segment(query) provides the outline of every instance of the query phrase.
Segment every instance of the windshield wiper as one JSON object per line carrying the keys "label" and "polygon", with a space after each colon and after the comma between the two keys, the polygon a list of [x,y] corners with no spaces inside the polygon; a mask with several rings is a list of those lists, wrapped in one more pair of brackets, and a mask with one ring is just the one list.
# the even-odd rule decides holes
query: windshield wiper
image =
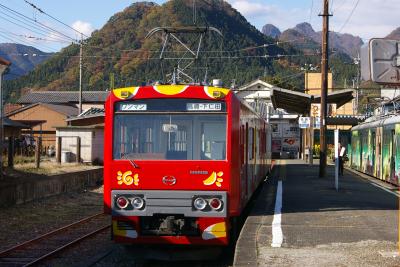
{"label": "windshield wiper", "polygon": [[130,154],[127,154],[123,156],[122,155],[121,159],[125,159],[129,161],[133,167],[139,169],[139,165],[137,163],[136,164],[134,160],[128,158],[126,157]]}

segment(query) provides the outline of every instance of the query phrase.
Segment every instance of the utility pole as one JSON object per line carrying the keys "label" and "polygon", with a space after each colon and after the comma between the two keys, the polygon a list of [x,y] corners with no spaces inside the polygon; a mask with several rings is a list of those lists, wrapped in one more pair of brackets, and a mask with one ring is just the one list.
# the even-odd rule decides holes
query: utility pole
{"label": "utility pole", "polygon": [[83,34],[81,34],[80,49],[80,55],[79,72],[79,114],[83,113],[82,112],[82,77],[82,64],[83,52]]}
{"label": "utility pole", "polygon": [[319,16],[323,17],[322,42],[322,49],[321,72],[321,107],[320,138],[320,158],[319,173],[319,177],[325,177],[326,173],[326,166],[327,162],[326,157],[327,148],[326,139],[326,126],[327,104],[328,78],[328,59],[329,37],[329,0],[323,0],[323,14]]}
{"label": "utility pole", "polygon": [[361,73],[360,75],[361,69],[360,71],[361,67],[360,60],[361,62],[360,55],[358,54],[357,58],[354,59],[354,62],[357,66],[357,70],[356,89],[356,93],[355,110],[355,114],[353,115],[358,115],[359,96],[359,91],[360,79]]}

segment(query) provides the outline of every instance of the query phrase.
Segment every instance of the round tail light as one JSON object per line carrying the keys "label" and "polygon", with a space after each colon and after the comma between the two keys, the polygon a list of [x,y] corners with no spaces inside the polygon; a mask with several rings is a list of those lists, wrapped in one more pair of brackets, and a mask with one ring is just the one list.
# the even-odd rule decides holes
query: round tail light
{"label": "round tail light", "polygon": [[222,206],[222,202],[221,200],[217,198],[214,198],[210,200],[209,203],[210,207],[214,210],[219,210]]}
{"label": "round tail light", "polygon": [[132,205],[135,209],[139,209],[143,208],[144,204],[144,200],[143,199],[139,197],[136,197],[131,200]]}
{"label": "round tail light", "polygon": [[120,197],[118,197],[116,201],[117,206],[121,209],[125,209],[127,207],[129,203],[128,199],[122,196]]}
{"label": "round tail light", "polygon": [[193,203],[194,207],[198,210],[204,210],[206,208],[207,204],[206,200],[200,197],[199,197],[195,199]]}

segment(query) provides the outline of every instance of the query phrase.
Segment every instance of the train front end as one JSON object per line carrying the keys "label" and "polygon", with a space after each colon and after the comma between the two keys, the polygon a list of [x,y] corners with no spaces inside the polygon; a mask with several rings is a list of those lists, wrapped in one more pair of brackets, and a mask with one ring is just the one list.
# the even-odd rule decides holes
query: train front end
{"label": "train front end", "polygon": [[229,241],[229,216],[235,209],[229,201],[236,198],[232,193],[230,157],[231,153],[230,132],[231,128],[229,99],[233,97],[228,89],[198,86],[174,85],[160,85],[117,89],[112,92],[106,103],[104,171],[104,198],[105,208],[112,216],[112,235],[115,242],[149,244],[214,245],[227,245]]}

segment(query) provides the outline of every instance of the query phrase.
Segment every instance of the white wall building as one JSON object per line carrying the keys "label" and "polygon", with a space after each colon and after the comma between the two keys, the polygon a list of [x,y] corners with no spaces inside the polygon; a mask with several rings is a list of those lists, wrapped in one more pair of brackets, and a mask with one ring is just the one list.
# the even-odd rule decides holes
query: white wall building
{"label": "white wall building", "polygon": [[81,160],[86,163],[91,163],[95,161],[99,162],[103,162],[104,126],[70,126],[66,127],[57,127],[56,132],[56,137],[61,137],[62,142],[61,145],[61,152],[63,161],[72,162],[76,161],[77,145],[77,137],[81,138],[80,139],[81,145]]}
{"label": "white wall building", "polygon": [[296,114],[290,114],[281,109],[274,110],[271,100],[271,89],[279,89],[279,88],[259,79],[238,88],[235,92],[238,97],[248,102],[254,109],[258,111],[264,116],[266,120],[270,122],[272,127],[272,149],[273,157],[278,158],[296,158],[299,156],[300,148],[300,131],[297,120],[299,116]]}

